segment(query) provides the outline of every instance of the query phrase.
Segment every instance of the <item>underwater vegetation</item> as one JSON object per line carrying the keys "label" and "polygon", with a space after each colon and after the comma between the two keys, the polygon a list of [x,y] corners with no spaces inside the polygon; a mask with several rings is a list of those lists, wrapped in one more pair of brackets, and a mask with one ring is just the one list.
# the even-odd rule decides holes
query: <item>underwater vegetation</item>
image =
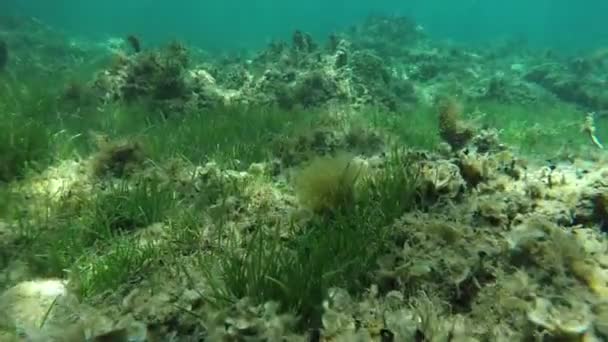
{"label": "underwater vegetation", "polygon": [[[299,30],[287,42],[275,41],[263,49],[232,56],[210,54],[179,42],[143,48],[139,37],[77,43],[27,18],[1,32],[11,54],[9,77],[1,78],[0,115],[0,340],[81,341],[121,340],[292,341],[600,341],[607,339],[608,247],[604,234],[608,210],[607,159],[602,148],[607,126],[601,92],[608,65],[587,55],[575,58],[530,51],[524,46],[466,47],[432,40],[409,18],[373,16],[351,29],[335,33],[322,42]],[[37,42],[36,54],[24,42]]]}
{"label": "underwater vegetation", "polygon": [[466,124],[461,118],[462,112],[461,105],[457,103],[454,99],[445,99],[438,105],[439,121],[439,133],[443,140],[445,140],[453,149],[457,150],[467,145],[474,135],[473,129]]}
{"label": "underwater vegetation", "polygon": [[92,161],[93,173],[98,176],[104,176],[109,175],[114,177],[123,178],[128,174],[133,172],[135,167],[141,165],[144,161],[145,152],[143,150],[141,144],[136,141],[109,141],[107,137],[97,137],[97,142],[99,150]]}
{"label": "underwater vegetation", "polygon": [[311,210],[316,212],[323,211],[332,211],[348,205],[354,201],[355,193],[355,187],[364,170],[358,161],[347,155],[341,155],[333,157],[319,157],[311,161],[310,164],[303,168],[297,177],[295,188],[296,193],[300,202]]}
{"label": "underwater vegetation", "polygon": [[134,52],[137,53],[141,52],[142,48],[140,39],[137,36],[133,35],[128,35],[126,39],[128,43]]}
{"label": "underwater vegetation", "polygon": [[24,176],[28,168],[35,168],[35,163],[41,163],[42,168],[49,159],[49,153],[52,143],[52,136],[47,124],[52,113],[45,112],[52,107],[49,99],[42,95],[43,89],[31,88],[21,92],[11,81],[2,80],[0,83],[4,96],[3,100],[0,104],[0,129],[3,133],[0,137],[0,182],[6,182]]}

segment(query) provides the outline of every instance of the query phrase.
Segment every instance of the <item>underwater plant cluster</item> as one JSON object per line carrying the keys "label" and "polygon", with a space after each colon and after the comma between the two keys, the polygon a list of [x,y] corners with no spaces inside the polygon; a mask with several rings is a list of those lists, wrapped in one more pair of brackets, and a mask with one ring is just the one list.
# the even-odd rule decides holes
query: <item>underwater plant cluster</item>
{"label": "underwater plant cluster", "polygon": [[157,46],[134,34],[105,41],[76,40],[34,19],[0,16],[0,341],[603,341],[608,339],[608,244],[605,236],[608,217],[608,159],[601,142],[606,138],[608,103],[608,49],[570,55],[534,49],[514,39],[483,46],[460,45],[431,38],[411,19],[398,16],[371,16],[358,25],[318,41],[304,31],[294,31],[289,41],[275,41],[259,51],[213,54],[177,41]]}

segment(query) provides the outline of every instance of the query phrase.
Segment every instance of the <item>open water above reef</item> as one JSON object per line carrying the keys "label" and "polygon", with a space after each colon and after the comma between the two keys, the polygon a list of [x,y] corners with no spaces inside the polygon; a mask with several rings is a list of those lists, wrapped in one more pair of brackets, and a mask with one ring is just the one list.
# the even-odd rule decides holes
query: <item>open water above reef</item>
{"label": "open water above reef", "polygon": [[122,36],[127,32],[143,36],[150,41],[161,41],[171,38],[177,38],[198,44],[205,49],[236,49],[262,46],[274,37],[286,38],[296,28],[310,33],[318,39],[357,23],[371,13],[389,15],[407,15],[414,19],[436,38],[451,39],[462,42],[484,42],[511,37],[527,40],[536,46],[571,50],[608,44],[608,31],[605,26],[608,4],[600,0],[571,1],[567,0],[510,1],[490,0],[486,1],[476,0],[451,1],[445,0],[411,1],[381,0],[375,1],[338,0],[278,1],[269,0],[251,1],[234,0],[218,1],[181,0],[172,2],[148,0],[124,1],[113,0],[103,1],[58,0],[54,1],[18,0],[4,0],[0,6],[3,13],[16,13],[35,16],[56,27],[69,30],[72,34],[102,37],[109,35]]}

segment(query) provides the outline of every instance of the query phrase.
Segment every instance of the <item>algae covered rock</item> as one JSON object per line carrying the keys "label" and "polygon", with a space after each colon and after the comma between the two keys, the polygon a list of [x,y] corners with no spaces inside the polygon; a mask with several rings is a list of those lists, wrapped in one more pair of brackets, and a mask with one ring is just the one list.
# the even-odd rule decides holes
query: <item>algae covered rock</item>
{"label": "algae covered rock", "polygon": [[580,302],[567,305],[556,305],[545,299],[541,298],[537,298],[534,308],[528,312],[528,319],[537,326],[547,331],[549,335],[558,338],[565,338],[571,340],[575,340],[582,339],[593,327],[593,318],[591,310],[588,306]]}
{"label": "algae covered rock", "polygon": [[184,110],[193,95],[192,86],[187,80],[187,71],[190,64],[190,55],[185,46],[177,42],[173,42],[163,49],[157,50],[148,50],[128,57],[122,50],[116,53],[113,63],[107,69],[97,73],[92,85],[101,100],[108,103],[119,101],[132,102],[146,100],[161,106],[166,113]]}
{"label": "algae covered rock", "polygon": [[5,291],[0,297],[0,327],[13,331],[19,336],[24,336],[33,340],[44,341],[83,341],[85,333],[78,316],[79,310],[79,303],[75,296],[68,291],[65,282],[57,279],[48,279],[23,282]]}
{"label": "algae covered rock", "polygon": [[608,97],[602,87],[605,82],[605,78],[601,78],[596,77],[596,73],[601,73],[605,70],[602,66],[598,67],[595,73],[580,73],[579,71],[570,69],[560,63],[546,63],[533,68],[525,75],[525,79],[543,86],[564,101],[575,103],[585,108],[596,109],[604,109],[608,108]]}
{"label": "algae covered rock", "polygon": [[22,282],[0,294],[0,337],[20,341],[24,338],[28,341],[64,342],[101,341],[109,340],[114,341],[133,341],[142,342],[147,341],[149,336],[146,325],[134,320],[123,320],[117,323],[82,304],[68,288],[66,282],[58,279],[42,279]]}
{"label": "algae covered rock", "polygon": [[286,340],[298,342],[303,342],[307,339],[292,333],[296,320],[292,315],[281,313],[277,304],[278,303],[270,302],[260,305],[253,305],[250,300],[244,298],[225,310],[217,312],[208,312],[205,319],[205,324],[208,328],[207,334],[210,340],[260,340],[277,341]]}
{"label": "algae covered rock", "polygon": [[420,181],[420,192],[422,197],[426,200],[432,202],[436,199],[440,198],[447,199],[454,199],[463,194],[466,183],[461,174],[458,165],[446,160],[429,160],[421,162]]}

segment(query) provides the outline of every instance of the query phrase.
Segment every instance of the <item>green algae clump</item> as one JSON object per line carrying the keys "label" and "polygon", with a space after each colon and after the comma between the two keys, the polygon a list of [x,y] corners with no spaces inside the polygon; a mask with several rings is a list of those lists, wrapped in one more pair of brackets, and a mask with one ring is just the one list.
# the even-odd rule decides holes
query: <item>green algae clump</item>
{"label": "green algae clump", "polygon": [[333,156],[316,157],[297,174],[295,182],[295,188],[296,194],[301,204],[305,207],[315,212],[330,212],[345,207],[354,202],[355,196],[355,186],[362,171],[362,165],[355,160],[349,155],[344,153]]}
{"label": "green algae clump", "polygon": [[439,131],[441,138],[449,144],[454,150],[458,150],[464,147],[474,136],[474,132],[471,126],[461,118],[462,108],[460,104],[454,99],[450,98],[445,98],[438,104],[439,126]]}
{"label": "green algae clump", "polygon": [[145,156],[142,145],[137,141],[126,140],[110,141],[105,136],[95,137],[99,150],[94,156],[92,160],[92,171],[95,176],[100,177],[108,175],[120,178],[132,174],[135,169],[143,163]]}

